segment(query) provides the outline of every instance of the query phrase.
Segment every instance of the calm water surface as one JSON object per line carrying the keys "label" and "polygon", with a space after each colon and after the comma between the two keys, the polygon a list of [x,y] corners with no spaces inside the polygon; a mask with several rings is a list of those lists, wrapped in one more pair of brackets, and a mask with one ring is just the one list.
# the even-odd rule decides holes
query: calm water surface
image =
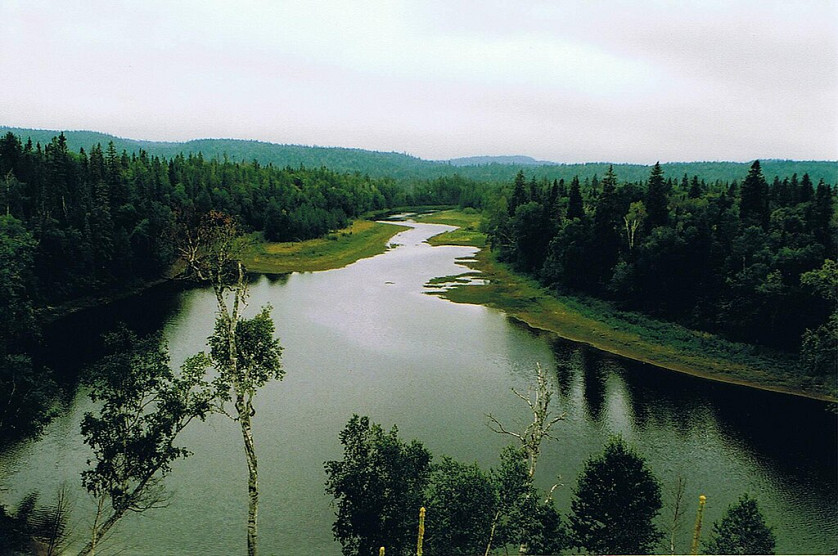
{"label": "calm water surface", "polygon": [[[558,441],[545,444],[538,470],[540,485],[563,484],[556,492],[557,504],[565,513],[583,460],[600,451],[610,435],[622,434],[646,459],[668,493],[680,474],[687,479],[686,495],[691,505],[679,538],[679,551],[687,552],[696,499],[706,494],[705,530],[745,491],[757,498],[778,538],[778,551],[788,553],[835,553],[838,548],[838,424],[822,403],[701,380],[625,360],[539,332],[485,307],[454,304],[427,293],[424,284],[432,278],[465,272],[456,259],[473,255],[474,248],[429,246],[424,239],[449,227],[421,224],[396,236],[397,248],[338,270],[256,279],[251,287],[250,312],[270,302],[282,345],[286,378],[259,391],[254,427],[260,466],[260,549],[266,554],[340,554],[330,532],[335,512],[324,492],[323,462],[343,456],[337,435],[353,413],[366,414],[387,428],[396,423],[404,439],[419,438],[432,452],[491,467],[506,439],[488,430],[485,414],[490,412],[510,427],[528,422],[527,411],[509,389],[527,389],[537,363],[550,370],[566,420],[557,426]],[[234,422],[217,416],[186,431],[181,440],[195,455],[177,464],[166,482],[172,497],[168,508],[126,517],[99,554],[225,554],[245,552],[246,472],[240,434]],[[174,291],[161,289],[107,308],[76,315],[50,334],[52,350],[43,356],[58,369],[69,371],[97,353],[99,333],[120,318],[143,330],[163,329],[175,364],[203,348],[213,325],[215,302],[210,290]],[[91,407],[84,392],[78,392],[41,440],[22,444],[0,455],[0,499],[11,504],[35,488],[48,500],[62,482],[72,488],[74,501],[73,524],[78,543],[85,537],[94,506],[79,484],[89,454],[79,435],[80,418]]]}

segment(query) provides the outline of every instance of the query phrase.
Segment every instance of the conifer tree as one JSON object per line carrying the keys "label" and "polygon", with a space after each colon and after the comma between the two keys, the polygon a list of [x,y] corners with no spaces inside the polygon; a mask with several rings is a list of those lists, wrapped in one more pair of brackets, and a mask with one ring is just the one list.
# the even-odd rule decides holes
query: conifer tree
{"label": "conifer tree", "polygon": [[765,520],[759,509],[756,501],[745,494],[739,500],[737,504],[729,506],[721,520],[714,522],[712,533],[705,550],[709,554],[774,554],[776,540],[772,528],[766,525]]}
{"label": "conifer tree", "polygon": [[768,226],[769,215],[768,194],[768,186],[761,169],[758,159],[751,166],[748,174],[743,183],[741,188],[740,205],[740,220],[743,229],[752,226],[758,226],[764,229]]}
{"label": "conifer tree", "polygon": [[584,215],[584,208],[583,201],[580,189],[580,184],[578,176],[574,176],[571,182],[569,193],[567,216],[568,220],[575,218],[582,218]]}
{"label": "conifer tree", "polygon": [[668,206],[668,197],[669,189],[663,177],[663,173],[659,161],[652,167],[644,204],[647,212],[646,225],[646,229],[649,230],[659,226],[664,226],[668,224],[669,217]]}

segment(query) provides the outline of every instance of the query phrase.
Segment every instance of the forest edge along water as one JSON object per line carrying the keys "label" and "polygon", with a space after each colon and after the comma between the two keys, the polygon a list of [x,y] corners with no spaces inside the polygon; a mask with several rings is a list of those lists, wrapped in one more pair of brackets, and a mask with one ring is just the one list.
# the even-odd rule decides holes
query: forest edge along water
{"label": "forest edge along water", "polygon": [[[454,209],[419,213],[403,212],[385,221],[356,220],[349,226],[321,238],[289,243],[269,243],[254,237],[251,248],[245,253],[244,262],[249,271],[258,274],[278,274],[336,269],[387,250],[390,239],[406,227],[398,222],[409,217],[419,222],[435,223],[457,226],[456,230],[441,233],[428,239],[429,244],[471,246],[480,249],[473,258],[463,261],[484,279],[479,282],[461,279],[467,274],[436,279],[433,284],[446,286],[437,294],[453,302],[477,304],[499,309],[533,327],[555,333],[565,338],[637,361],[702,378],[831,402],[838,402],[834,392],[817,391],[807,387],[795,376],[784,371],[795,364],[794,360],[780,354],[726,341],[707,333],[686,329],[676,324],[658,321],[638,314],[616,311],[602,301],[575,296],[556,295],[529,278],[513,271],[498,261],[486,247],[486,234],[480,231],[481,213]],[[132,296],[150,287],[158,287],[169,280],[163,279],[51,308],[44,314],[45,322],[52,322],[73,312]]]}
{"label": "forest edge along water", "polygon": [[[440,228],[423,227],[394,240],[402,246],[338,270],[256,278],[252,284],[253,306],[273,302],[288,375],[265,392],[257,409],[263,441],[259,465],[264,477],[263,547],[269,552],[338,553],[329,531],[334,516],[323,493],[322,463],[338,456],[337,433],[353,412],[364,412],[387,428],[396,423],[404,439],[418,438],[436,453],[491,466],[504,441],[485,427],[487,410],[504,422],[520,418],[520,404],[508,388],[523,388],[537,362],[556,376],[560,408],[569,414],[558,433],[561,440],[546,447],[539,466],[546,482],[560,474],[567,485],[556,496],[564,515],[572,485],[583,460],[599,450],[608,435],[620,433],[645,456],[666,485],[680,469],[689,476],[688,499],[708,495],[707,526],[745,490],[759,499],[769,521],[777,527],[780,551],[830,552],[835,541],[835,421],[823,411],[823,403],[703,381],[634,363],[514,323],[496,311],[448,303],[422,293],[433,278],[467,270],[453,260],[473,257],[475,249],[448,247],[432,249],[423,242]],[[126,521],[115,542],[128,553],[235,552],[239,548],[237,485],[241,461],[228,424],[213,421],[189,432],[183,443],[196,454],[178,466],[167,480],[174,491],[171,508]],[[78,414],[89,406],[81,392],[39,441],[26,443],[0,456],[0,464],[10,481],[9,502],[34,486],[47,498],[52,484],[64,480],[76,487],[87,454],[78,441]],[[149,292],[130,307],[106,307],[86,316],[79,313],[67,333],[96,335],[94,324],[108,327],[103,316],[148,319],[149,329],[164,325],[174,362],[202,347],[210,328],[214,303],[210,291],[194,289],[178,293]]]}
{"label": "forest edge along water", "polygon": [[[446,211],[418,217],[417,221],[441,223],[459,226],[460,230],[435,236],[428,241],[434,245],[469,245],[482,248],[473,258],[463,263],[480,273],[484,280],[480,284],[458,282],[458,276],[447,277],[449,285],[440,295],[454,302],[479,304],[499,309],[535,328],[549,331],[571,340],[591,345],[595,348],[640,362],[706,379],[831,402],[838,401],[834,393],[806,389],[798,378],[785,371],[796,361],[781,354],[757,351],[753,347],[726,341],[707,333],[690,330],[676,324],[657,321],[638,314],[616,311],[602,301],[564,295],[559,296],[547,291],[534,280],[514,272],[506,265],[499,262],[485,246],[486,238],[479,230],[480,214],[466,214],[461,211]],[[444,278],[434,283],[444,283]]]}

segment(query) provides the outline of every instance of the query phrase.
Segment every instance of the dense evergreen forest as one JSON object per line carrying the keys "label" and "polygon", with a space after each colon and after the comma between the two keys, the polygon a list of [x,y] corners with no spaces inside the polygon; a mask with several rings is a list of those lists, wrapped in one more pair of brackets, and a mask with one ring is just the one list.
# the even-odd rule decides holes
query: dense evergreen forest
{"label": "dense evergreen forest", "polygon": [[708,182],[697,175],[667,176],[657,163],[643,182],[619,181],[614,169],[587,183],[529,179],[520,171],[513,184],[499,191],[487,214],[489,239],[499,258],[557,290],[587,294],[613,301],[619,308],[638,311],[745,342],[801,354],[801,366],[816,380],[834,378],[838,349],[838,317],[835,312],[836,271],[835,192],[823,179],[814,185],[808,174],[775,177],[769,185],[757,160],[740,180]]}
{"label": "dense evergreen forest", "polygon": [[39,311],[74,299],[165,277],[175,259],[172,230],[179,215],[217,210],[235,216],[245,232],[260,232],[271,241],[303,240],[323,235],[366,213],[407,205],[454,205],[487,209],[489,237],[500,258],[553,287],[608,298],[620,306],[748,342],[801,353],[806,367],[815,378],[834,375],[838,317],[835,313],[835,243],[834,190],[823,178],[815,184],[807,173],[775,177],[769,185],[758,162],[738,180],[709,179],[701,175],[665,176],[663,167],[657,164],[648,179],[619,181],[612,166],[603,172],[549,181],[534,167],[529,181],[520,170],[512,186],[482,182],[457,174],[405,181],[316,167],[277,166],[250,158],[237,162],[224,155],[176,154],[168,158],[139,149],[131,152],[97,142],[74,151],[63,133],[42,143],[7,132],[0,140],[0,281],[0,369],[8,398],[0,415],[0,428],[8,432],[11,421],[38,430],[37,407],[51,395],[48,381],[39,379],[28,356],[38,341]]}
{"label": "dense evergreen forest", "polygon": [[30,356],[38,342],[42,310],[75,299],[156,280],[167,275],[175,259],[173,230],[178,215],[201,214],[213,209],[234,216],[246,232],[260,231],[270,241],[289,241],[313,238],[342,227],[361,214],[407,204],[468,204],[479,207],[478,184],[454,177],[422,182],[412,192],[387,178],[373,178],[359,173],[339,173],[322,167],[313,169],[263,165],[256,161],[235,163],[226,158],[205,159],[202,154],[164,158],[140,150],[136,152],[118,151],[114,143],[97,144],[72,152],[63,133],[43,144],[8,133],[0,139],[0,343],[0,437],[24,435],[38,430],[47,417],[43,410],[54,390],[46,374],[34,368]]}

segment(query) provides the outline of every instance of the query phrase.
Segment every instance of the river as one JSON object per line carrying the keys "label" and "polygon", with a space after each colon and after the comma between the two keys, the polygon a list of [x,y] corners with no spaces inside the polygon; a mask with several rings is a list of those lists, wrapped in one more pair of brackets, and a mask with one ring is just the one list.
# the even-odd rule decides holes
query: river
{"label": "river", "polygon": [[[392,250],[338,270],[255,278],[251,286],[250,313],[270,302],[282,346],[285,380],[267,385],[257,395],[254,425],[260,472],[259,543],[263,554],[340,554],[330,532],[335,512],[324,492],[324,461],[343,457],[337,435],[355,412],[387,427],[397,424],[403,439],[420,439],[433,453],[492,467],[507,439],[487,428],[487,412],[511,427],[528,422],[527,409],[510,389],[526,390],[540,363],[554,380],[556,410],[568,414],[555,428],[557,441],[546,441],[536,477],[542,488],[561,481],[554,498],[566,514],[578,474],[588,456],[600,452],[610,435],[621,434],[645,459],[662,483],[666,502],[679,475],[686,478],[687,516],[678,538],[678,551],[687,552],[698,495],[707,495],[703,539],[728,505],[745,492],[756,498],[776,534],[780,553],[836,553],[838,542],[838,422],[822,402],[698,379],[626,360],[531,329],[497,311],[478,306],[455,304],[427,292],[429,279],[468,271],[457,260],[476,252],[468,247],[431,247],[423,240],[450,227],[414,223],[412,228],[395,236]],[[186,430],[181,439],[194,455],[176,464],[165,482],[171,495],[168,507],[126,517],[98,554],[229,554],[245,552],[246,470],[239,429],[230,419],[215,416]],[[47,334],[50,348],[43,358],[68,375],[97,354],[99,334],[120,319],[143,331],[163,329],[175,365],[203,348],[213,325],[215,302],[210,290],[159,288],[134,298],[71,316]],[[92,405],[79,389],[39,440],[21,443],[0,456],[0,500],[12,505],[30,490],[38,490],[47,502],[63,482],[75,500],[71,523],[76,543],[84,542],[94,506],[79,482],[89,454],[79,435],[79,419]],[[666,522],[668,503],[660,519]]]}

